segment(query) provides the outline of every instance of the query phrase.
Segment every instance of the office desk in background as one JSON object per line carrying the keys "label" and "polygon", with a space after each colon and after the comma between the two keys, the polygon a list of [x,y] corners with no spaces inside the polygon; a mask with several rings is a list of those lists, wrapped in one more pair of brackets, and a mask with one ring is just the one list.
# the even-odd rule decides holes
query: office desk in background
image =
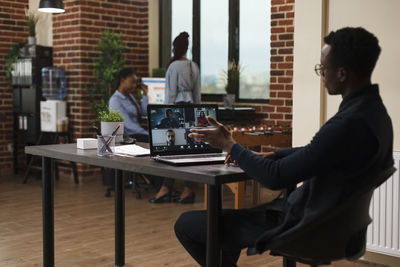
{"label": "office desk in background", "polygon": [[148,157],[122,157],[118,156],[108,157],[99,157],[96,150],[81,150],[76,148],[76,144],[59,144],[57,145],[31,146],[25,147],[25,153],[42,157],[42,187],[43,231],[43,266],[48,267],[54,267],[54,179],[51,175],[51,160],[56,159],[69,161],[114,169],[116,177],[115,182],[115,266],[124,266],[125,262],[125,215],[124,210],[125,206],[124,189],[124,184],[122,171],[126,171],[144,174],[160,176],[190,181],[207,184],[207,254],[206,267],[215,267],[220,266],[221,255],[220,242],[218,233],[221,210],[221,184],[240,181],[249,179],[239,167],[228,167],[223,164],[209,165],[205,168],[204,165],[190,166],[181,166],[179,167],[156,162]]}

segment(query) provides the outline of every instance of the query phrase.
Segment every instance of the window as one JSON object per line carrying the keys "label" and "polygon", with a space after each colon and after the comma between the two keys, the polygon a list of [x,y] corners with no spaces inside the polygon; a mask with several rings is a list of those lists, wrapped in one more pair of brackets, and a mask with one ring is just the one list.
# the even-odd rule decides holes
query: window
{"label": "window", "polygon": [[239,93],[238,98],[241,99],[255,100],[253,99],[265,100],[269,99],[270,61],[270,25],[269,21],[270,7],[269,1],[261,0],[252,0],[251,5],[244,1],[240,1],[240,18],[239,25],[240,29],[239,48],[239,62],[242,68],[240,79]]}
{"label": "window", "polygon": [[200,47],[201,77],[201,90],[203,94],[225,94],[223,75],[227,68],[228,56],[228,42],[229,34],[228,30],[229,4],[229,0],[202,0],[201,3],[200,22],[201,20],[200,29]]}
{"label": "window", "polygon": [[[186,0],[172,0],[171,33],[171,41],[173,41],[180,33],[184,31],[188,32],[189,36],[189,46],[187,56],[190,59],[192,59],[192,48],[193,40],[192,31],[193,25],[192,27],[193,2]],[[172,49],[171,51],[171,58],[172,56]]]}
{"label": "window", "polygon": [[[181,31],[186,31],[190,34],[189,48],[187,56],[197,62],[200,68],[201,75],[202,99],[222,100],[221,95],[225,94],[225,78],[224,73],[227,71],[229,60],[234,60],[240,64],[242,68],[239,90],[236,94],[236,101],[268,102],[269,98],[270,63],[270,1],[260,0],[252,0],[251,4],[243,0],[191,0],[160,0],[160,18],[161,39],[160,50],[161,66],[165,66],[171,55],[171,42]],[[164,54],[168,51],[168,55]]]}

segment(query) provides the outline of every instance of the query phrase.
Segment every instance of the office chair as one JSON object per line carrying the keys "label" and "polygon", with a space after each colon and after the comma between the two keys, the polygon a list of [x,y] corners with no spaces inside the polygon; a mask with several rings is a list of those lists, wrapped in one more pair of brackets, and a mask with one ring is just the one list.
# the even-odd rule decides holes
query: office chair
{"label": "office chair", "polygon": [[[147,184],[144,179],[142,175],[137,173],[129,172],[127,180],[125,185],[125,189],[132,189],[135,194],[137,199],[139,199],[142,197],[142,193],[141,189],[147,190],[152,188],[155,187],[151,184]],[[106,197],[111,197],[111,192],[115,191],[115,174],[113,169],[110,169],[102,168],[103,183],[106,187],[107,185],[106,191],[104,195]]]}
{"label": "office chair", "polygon": [[[311,222],[293,230],[289,229],[272,238],[265,246],[266,250],[270,250],[270,254],[276,256],[283,256],[283,267],[295,267],[297,262],[308,264],[312,267],[316,267],[319,265],[328,265],[333,261],[342,259],[355,260],[359,258],[365,253],[366,245],[366,234],[367,228],[371,221],[369,214],[369,207],[371,198],[375,189],[388,179],[396,170],[395,166],[376,174],[370,175],[369,179],[365,179],[365,183],[345,201],[324,213],[324,215]],[[248,255],[260,254],[265,251],[258,251],[255,247],[247,250]]]}

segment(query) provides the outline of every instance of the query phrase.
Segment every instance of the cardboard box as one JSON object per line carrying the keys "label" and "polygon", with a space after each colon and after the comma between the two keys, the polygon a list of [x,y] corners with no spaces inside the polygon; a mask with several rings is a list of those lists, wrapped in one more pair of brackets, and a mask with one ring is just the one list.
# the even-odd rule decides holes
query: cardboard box
{"label": "cardboard box", "polygon": [[57,132],[57,122],[64,119],[66,116],[66,103],[65,101],[57,100],[48,100],[46,101],[41,101],[40,104],[41,126],[41,131],[46,132]]}

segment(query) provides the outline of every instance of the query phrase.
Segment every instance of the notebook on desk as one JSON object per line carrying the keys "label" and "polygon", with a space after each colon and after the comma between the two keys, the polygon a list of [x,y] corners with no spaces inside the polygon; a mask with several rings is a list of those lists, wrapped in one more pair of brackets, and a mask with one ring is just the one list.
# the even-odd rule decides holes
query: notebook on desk
{"label": "notebook on desk", "polygon": [[218,109],[217,105],[205,105],[188,104],[184,105],[148,105],[147,112],[148,116],[150,147],[150,156],[155,160],[171,164],[178,165],[212,164],[224,162],[226,154],[222,153],[221,150],[212,147],[208,144],[203,142],[195,142],[193,138],[188,137],[191,127],[213,127],[208,125],[207,120],[204,118],[209,115],[216,118]]}

